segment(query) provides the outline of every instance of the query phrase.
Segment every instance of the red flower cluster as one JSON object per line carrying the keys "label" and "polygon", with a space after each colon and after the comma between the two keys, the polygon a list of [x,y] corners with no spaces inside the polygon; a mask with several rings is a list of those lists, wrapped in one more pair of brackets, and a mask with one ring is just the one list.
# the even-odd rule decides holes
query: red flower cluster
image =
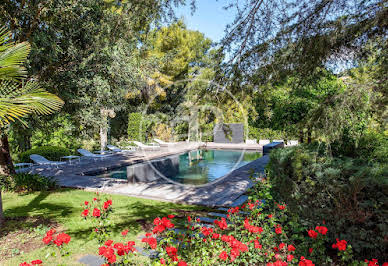
{"label": "red flower cluster", "polygon": [[289,245],[288,247],[288,251],[291,252],[296,250],[294,246],[293,245]]}
{"label": "red flower cluster", "polygon": [[171,246],[166,246],[166,248],[165,249],[169,257],[174,261],[178,261],[177,254],[177,249],[175,247]]}
{"label": "red flower cluster", "polygon": [[157,242],[156,238],[150,237],[149,233],[148,235],[147,233],[146,238],[143,238],[142,241],[144,243],[148,243],[148,245],[149,245],[151,249],[156,249],[157,246]]}
{"label": "red flower cluster", "polygon": [[317,232],[323,235],[326,235],[328,231],[327,227],[323,226],[316,226],[316,228],[315,228]]}
{"label": "red flower cluster", "polygon": [[201,230],[201,232],[205,237],[213,233],[213,229],[212,228],[202,227]]}
{"label": "red flower cluster", "polygon": [[332,246],[332,248],[336,249],[337,248],[339,249],[337,250],[344,251],[345,251],[347,246],[347,241],[345,240],[339,240],[338,238],[336,239],[337,243],[334,243]]}
{"label": "red flower cluster", "polygon": [[136,252],[136,250],[134,247],[135,243],[134,241],[130,241],[125,245],[122,243],[117,242],[112,247],[113,241],[111,240],[107,240],[104,246],[100,247],[99,248],[99,255],[103,256],[110,264],[115,263],[117,259],[116,254],[119,256],[123,256],[129,253],[130,252]]}
{"label": "red flower cluster", "polygon": [[165,228],[173,228],[175,226],[167,217],[163,217],[161,220],[158,216],[157,218],[155,218],[153,222],[155,226],[152,231],[154,234],[161,233],[167,229]]}
{"label": "red flower cluster", "polygon": [[277,224],[279,225],[275,225],[275,233],[277,234],[281,234],[282,233],[282,229],[281,225]]}
{"label": "red flower cluster", "polygon": [[238,214],[239,212],[239,206],[235,207],[233,209],[233,207],[229,209],[228,208],[228,213],[234,214]]}
{"label": "red flower cluster", "polygon": [[[97,205],[96,205],[99,200],[96,197],[95,199],[94,197],[93,202],[97,202],[95,203],[89,204],[88,200],[84,202],[85,207],[86,208],[82,211],[81,216],[86,218],[90,213],[91,212],[92,212],[91,214],[92,216],[97,218],[101,217],[102,212],[101,210],[107,211],[112,204],[112,200],[108,200],[103,203],[102,207],[99,207],[102,209],[99,209]],[[91,205],[95,205],[94,209]],[[93,208],[93,212],[92,209],[92,207]]]}
{"label": "red flower cluster", "polygon": [[214,221],[214,225],[215,224],[222,230],[226,230],[228,227],[227,223],[225,218],[221,218],[221,221],[217,220]]}
{"label": "red flower cluster", "polygon": [[308,230],[308,234],[312,239],[316,239],[318,235],[318,233],[316,231],[312,230]]}
{"label": "red flower cluster", "polygon": [[112,205],[112,200],[108,200],[104,202],[103,207],[106,211],[109,207],[110,206]]}
{"label": "red flower cluster", "polygon": [[59,248],[64,243],[68,244],[70,242],[71,238],[70,236],[64,233],[60,233],[60,235],[59,233],[54,241],[54,245],[55,243]]}
{"label": "red flower cluster", "polygon": [[365,262],[368,263],[368,266],[380,265],[378,263],[378,260],[377,259],[373,259],[370,261],[366,259],[365,258]]}
{"label": "red flower cluster", "polygon": [[41,265],[43,262],[40,260],[35,260],[31,261],[31,263],[24,262],[19,264],[19,266],[26,266]]}
{"label": "red flower cluster", "polygon": [[286,208],[286,204],[283,205],[277,204],[277,206],[280,210],[284,210]]}
{"label": "red flower cluster", "polygon": [[300,261],[298,265],[301,266],[313,266],[315,265],[312,261],[305,258],[306,257],[301,256]]}
{"label": "red flower cluster", "polygon": [[278,261],[274,262],[272,264],[272,262],[265,264],[268,266],[286,266],[289,264],[286,262],[281,261]]}
{"label": "red flower cluster", "polygon": [[261,227],[254,226],[249,224],[249,220],[246,218],[244,222],[244,228],[248,230],[251,233],[257,233],[261,234],[263,232],[263,228]]}
{"label": "red flower cluster", "polygon": [[230,256],[230,261],[233,262],[240,254],[240,252],[244,252],[248,251],[248,246],[245,244],[239,241],[232,236],[222,235],[221,240],[225,242],[231,247]]}
{"label": "red flower cluster", "polygon": [[59,234],[55,237],[53,236],[56,231],[54,230],[56,229],[51,229],[45,234],[47,235],[43,238],[43,242],[47,245],[51,243],[52,242],[58,246],[59,247],[61,247],[63,243],[69,244],[68,243],[70,242],[71,238],[68,234],[64,233],[61,233]]}
{"label": "red flower cluster", "polygon": [[97,218],[101,216],[101,212],[98,208],[94,208],[93,210],[93,214],[92,215]]}
{"label": "red flower cluster", "polygon": [[222,251],[220,255],[219,256],[220,259],[226,261],[228,259],[228,255],[226,251]]}

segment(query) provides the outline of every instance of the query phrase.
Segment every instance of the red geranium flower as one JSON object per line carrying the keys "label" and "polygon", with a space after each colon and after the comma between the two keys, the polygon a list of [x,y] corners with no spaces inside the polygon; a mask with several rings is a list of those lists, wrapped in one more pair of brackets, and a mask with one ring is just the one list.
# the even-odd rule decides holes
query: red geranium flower
{"label": "red geranium flower", "polygon": [[311,254],[313,252],[313,248],[309,248],[309,253]]}
{"label": "red geranium flower", "polygon": [[345,240],[339,240],[338,238],[336,239],[337,243],[333,244],[332,247],[333,248],[338,248],[338,250],[342,251],[346,250],[347,245],[347,241]]}
{"label": "red geranium flower", "polygon": [[31,264],[36,265],[42,264],[42,260],[38,260],[40,259],[32,261],[31,260]]}
{"label": "red geranium flower", "polygon": [[313,266],[316,264],[313,264],[311,260],[305,259],[306,258],[302,256],[300,259],[300,261],[298,265],[301,266]]}
{"label": "red geranium flower", "polygon": [[167,216],[169,219],[172,219],[176,216],[171,214]]}
{"label": "red geranium flower", "polygon": [[129,231],[130,230],[125,229],[127,230],[124,230],[121,232],[122,236],[126,236]]}
{"label": "red geranium flower", "polygon": [[308,233],[309,236],[313,239],[317,238],[318,234],[317,232],[313,230],[309,230]]}
{"label": "red geranium flower", "polygon": [[105,245],[109,247],[109,245],[110,247],[113,242],[113,240],[107,240],[105,243]]}
{"label": "red geranium flower", "polygon": [[87,201],[85,201],[84,204],[87,205],[90,203]]}
{"label": "red geranium flower", "polygon": [[287,261],[289,261],[289,262],[293,260],[294,256],[290,254],[288,255],[287,256]]}
{"label": "red geranium flower", "polygon": [[82,213],[81,215],[84,217],[85,217],[89,214],[89,210],[87,209],[85,209]]}
{"label": "red geranium flower", "polygon": [[50,235],[46,235],[43,239],[43,241],[46,245],[50,243],[52,240],[52,236]]}
{"label": "red geranium flower", "polygon": [[282,229],[280,225],[276,225],[275,232],[277,234],[281,234],[282,233]]}
{"label": "red geranium flower", "polygon": [[293,245],[289,245],[288,248],[289,253],[290,252],[295,251],[295,247]]}
{"label": "red geranium flower", "polygon": [[184,261],[180,261],[178,264],[178,266],[187,266],[187,263]]}
{"label": "red geranium flower", "polygon": [[93,212],[93,216],[96,217],[100,217],[101,213],[101,212],[98,208],[94,208]]}
{"label": "red geranium flower", "polygon": [[328,231],[327,227],[323,226],[318,226],[315,228],[317,231],[317,232],[323,235],[326,235]]}
{"label": "red geranium flower", "polygon": [[57,231],[55,229],[51,229],[45,234],[47,235],[51,235],[51,236]]}
{"label": "red geranium flower", "polygon": [[19,266],[30,266],[33,265],[26,262],[22,262],[24,263],[20,263]]}
{"label": "red geranium flower", "polygon": [[162,258],[161,257],[160,262],[163,266],[165,263],[165,262],[164,258]]}
{"label": "red geranium flower", "polygon": [[262,249],[262,245],[260,244],[258,240],[254,240],[254,248],[258,249]]}
{"label": "red geranium flower", "polygon": [[227,252],[224,251],[222,252],[221,253],[219,256],[220,259],[226,261],[228,257],[228,256]]}

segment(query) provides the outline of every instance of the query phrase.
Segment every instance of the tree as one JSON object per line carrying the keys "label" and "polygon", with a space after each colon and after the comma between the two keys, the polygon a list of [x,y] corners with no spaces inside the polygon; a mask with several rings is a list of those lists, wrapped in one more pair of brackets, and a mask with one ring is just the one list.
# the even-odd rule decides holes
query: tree
{"label": "tree", "polygon": [[[0,31],[0,135],[0,175],[10,175],[14,174],[14,169],[10,153],[7,135],[5,131],[8,124],[17,121],[23,123],[22,118],[32,113],[40,115],[49,114],[61,108],[63,104],[62,100],[56,96],[41,89],[36,81],[32,80],[24,80],[26,73],[25,69],[22,65],[26,60],[30,50],[30,45],[25,42],[14,45],[11,39],[12,35],[3,28]],[[0,191],[0,223],[3,219],[1,196],[1,188]]]}
{"label": "tree", "polygon": [[99,129],[101,123],[95,123],[100,117],[100,109],[114,109],[118,116],[121,116],[120,110],[124,111],[129,107],[128,96],[143,87],[152,73],[143,61],[138,48],[147,37],[152,27],[156,26],[163,20],[172,18],[173,8],[187,2],[183,0],[135,0],[131,1],[123,0],[86,0],[82,1],[74,0],[54,1],[56,0],[38,1],[29,0],[23,1],[5,0],[4,4],[0,5],[0,23],[9,26],[16,41],[28,41],[31,45],[31,51],[27,70],[30,76],[39,77],[40,84],[49,91],[56,94],[67,102],[62,111],[70,114],[74,124],[78,128],[82,128],[78,133],[93,137]]}
{"label": "tree", "polygon": [[327,64],[338,64],[363,54],[361,47],[369,41],[378,38],[386,39],[388,9],[385,0],[358,0],[354,1],[342,0],[319,0],[315,1],[305,0],[253,0],[239,1],[235,0],[231,7],[237,8],[237,15],[234,21],[227,29],[227,33],[222,42],[223,47],[232,53],[228,76],[240,71],[245,74],[238,76],[245,80],[253,75],[262,80],[274,79],[288,73],[298,73],[304,76],[309,75],[317,67],[321,67]]}

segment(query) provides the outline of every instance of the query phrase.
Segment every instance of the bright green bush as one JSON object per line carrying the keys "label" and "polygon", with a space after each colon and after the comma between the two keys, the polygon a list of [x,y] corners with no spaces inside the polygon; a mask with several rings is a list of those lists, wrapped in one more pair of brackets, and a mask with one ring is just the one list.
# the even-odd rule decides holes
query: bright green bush
{"label": "bright green bush", "polygon": [[30,162],[30,155],[33,154],[37,154],[42,156],[50,160],[59,161],[62,156],[67,156],[71,154],[70,150],[66,148],[54,146],[44,146],[36,148],[35,148],[28,150],[24,152],[19,155],[19,158],[21,162]]}
{"label": "bright green bush", "polygon": [[144,129],[144,125],[142,125],[142,114],[140,113],[130,113],[128,117],[128,129],[127,131],[129,140],[143,141],[144,139],[144,133],[142,129],[143,127]]}
{"label": "bright green bush", "polygon": [[369,256],[385,259],[385,248],[388,229],[386,205],[387,200],[387,187],[388,166],[379,163],[369,164],[364,160],[343,157],[339,158],[329,156],[325,153],[324,145],[315,145],[278,149],[271,152],[269,165],[267,167],[272,186],[273,195],[275,199],[286,203],[292,214],[303,224],[311,226],[319,222],[325,221],[327,226],[335,229],[328,234],[332,241],[337,237],[350,241],[359,258]]}
{"label": "bright green bush", "polygon": [[249,127],[248,138],[250,139],[254,139],[258,140],[263,139],[268,139],[272,141],[272,140],[277,139],[287,139],[288,137],[288,135],[284,131],[269,129],[271,128],[257,128],[250,126]]}
{"label": "bright green bush", "polygon": [[47,177],[36,174],[18,173],[12,176],[0,176],[0,187],[6,190],[11,191],[19,192],[24,191],[44,191],[57,188],[58,187],[57,183],[55,179],[51,177]]}

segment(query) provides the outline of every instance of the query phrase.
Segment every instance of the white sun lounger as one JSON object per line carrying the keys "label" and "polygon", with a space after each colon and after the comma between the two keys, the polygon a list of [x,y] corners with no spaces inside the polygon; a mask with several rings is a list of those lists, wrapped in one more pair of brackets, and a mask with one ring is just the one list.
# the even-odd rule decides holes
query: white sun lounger
{"label": "white sun lounger", "polygon": [[154,141],[158,143],[161,147],[164,146],[173,146],[179,143],[175,142],[166,142],[162,140],[154,138]]}
{"label": "white sun lounger", "polygon": [[261,138],[259,141],[259,145],[265,145],[270,143],[270,140],[266,139],[262,140]]}
{"label": "white sun lounger", "polygon": [[155,150],[160,149],[160,146],[156,146],[146,145],[142,143],[137,141],[133,141],[133,143],[139,147],[140,149],[147,150]]}
{"label": "white sun lounger", "polygon": [[39,165],[43,165],[56,166],[65,164],[66,162],[53,161],[49,160],[42,156],[37,154],[32,154],[31,153],[30,158],[35,163]]}
{"label": "white sun lounger", "polygon": [[113,154],[105,154],[107,155],[99,154],[95,154],[87,150],[83,149],[78,149],[77,151],[82,155],[85,157],[95,158],[93,159],[101,158],[99,159],[105,158],[112,155]]}
{"label": "white sun lounger", "polygon": [[127,150],[123,150],[116,146],[112,145],[107,145],[107,148],[112,151],[116,153],[131,153],[135,152],[134,146],[133,149]]}

